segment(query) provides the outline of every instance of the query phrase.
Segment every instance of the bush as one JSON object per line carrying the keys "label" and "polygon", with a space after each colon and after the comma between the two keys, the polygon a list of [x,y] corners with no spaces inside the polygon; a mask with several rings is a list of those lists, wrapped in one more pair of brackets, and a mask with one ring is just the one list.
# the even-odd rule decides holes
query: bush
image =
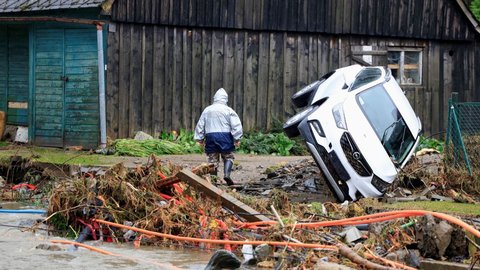
{"label": "bush", "polygon": [[478,20],[480,21],[480,0],[473,0],[471,3],[470,8],[472,12],[477,19]]}
{"label": "bush", "polygon": [[294,155],[305,155],[307,152],[305,147],[303,143],[298,141],[289,139],[284,133],[265,133],[256,132],[245,134],[241,141],[240,149],[238,149],[238,153],[252,154],[269,155],[269,154],[285,156]]}

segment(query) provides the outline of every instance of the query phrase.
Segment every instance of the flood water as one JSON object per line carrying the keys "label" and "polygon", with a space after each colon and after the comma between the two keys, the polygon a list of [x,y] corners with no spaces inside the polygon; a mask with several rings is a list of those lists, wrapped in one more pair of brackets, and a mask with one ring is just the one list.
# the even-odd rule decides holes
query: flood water
{"label": "flood water", "polygon": [[[2,257],[0,261],[0,269],[118,269],[204,269],[213,253],[199,250],[177,250],[154,247],[145,247],[135,248],[132,244],[100,243],[96,247],[112,253],[118,254],[118,256],[105,255],[82,248],[72,251],[70,245],[53,244],[49,241],[55,239],[67,240],[47,235],[47,231],[39,230],[34,233],[30,231],[24,232],[16,226],[29,227],[36,220],[43,217],[38,214],[20,214],[0,213],[0,253]],[[19,209],[19,205],[12,203],[0,203],[3,209]],[[53,247],[49,250],[36,248],[43,245]],[[92,242],[84,243],[90,245],[97,244]]]}

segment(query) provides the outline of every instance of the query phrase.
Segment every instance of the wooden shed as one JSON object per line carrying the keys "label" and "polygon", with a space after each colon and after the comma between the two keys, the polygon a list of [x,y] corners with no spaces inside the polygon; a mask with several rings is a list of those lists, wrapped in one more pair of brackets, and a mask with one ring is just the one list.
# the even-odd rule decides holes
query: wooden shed
{"label": "wooden shed", "polygon": [[246,130],[270,128],[295,113],[290,102],[290,96],[303,86],[336,68],[357,63],[365,65],[385,65],[391,68],[423,123],[425,134],[435,134],[444,130],[446,125],[447,101],[452,91],[459,91],[462,101],[480,100],[480,27],[462,0],[152,0],[115,0],[108,37],[107,132],[113,138],[132,136],[135,131],[141,130],[157,135],[162,131],[193,128],[203,108],[211,102],[212,93],[222,86],[229,94],[229,103],[241,117]]}
{"label": "wooden shed", "polygon": [[[97,27],[103,24],[100,5],[104,0],[53,0],[49,1],[11,0],[0,2],[0,110],[7,112],[7,124],[28,127],[29,141],[37,145],[62,147],[73,146],[82,146],[86,148],[96,147],[100,144],[99,99],[98,31]],[[106,41],[106,30],[102,34]]]}

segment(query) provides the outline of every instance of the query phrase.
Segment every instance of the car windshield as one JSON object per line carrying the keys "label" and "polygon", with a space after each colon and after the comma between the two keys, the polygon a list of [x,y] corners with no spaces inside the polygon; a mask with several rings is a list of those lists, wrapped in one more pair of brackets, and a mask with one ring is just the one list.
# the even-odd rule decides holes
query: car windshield
{"label": "car windshield", "polygon": [[378,85],[362,92],[357,95],[357,101],[362,110],[375,131],[382,144],[395,163],[400,164],[404,161],[413,146],[414,146],[415,140],[412,135],[400,113],[388,94],[382,85]]}

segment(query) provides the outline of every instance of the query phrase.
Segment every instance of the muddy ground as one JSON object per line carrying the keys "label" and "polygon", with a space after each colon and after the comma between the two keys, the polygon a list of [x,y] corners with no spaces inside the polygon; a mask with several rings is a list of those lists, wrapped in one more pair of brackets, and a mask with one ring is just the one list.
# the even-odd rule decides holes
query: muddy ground
{"label": "muddy ground", "polygon": [[[231,176],[233,180],[240,183],[246,183],[253,180],[258,180],[267,176],[265,172],[269,168],[273,166],[280,166],[295,162],[308,161],[314,161],[310,156],[261,156],[257,155],[235,154],[235,166]],[[158,156],[163,161],[168,161],[186,168],[192,168],[206,162],[206,156],[202,154],[190,154],[186,155],[172,155]],[[122,157],[116,157],[114,161],[123,162],[128,167],[134,167],[148,162],[148,158]],[[223,172],[223,166],[220,162],[219,176],[221,176]]]}

